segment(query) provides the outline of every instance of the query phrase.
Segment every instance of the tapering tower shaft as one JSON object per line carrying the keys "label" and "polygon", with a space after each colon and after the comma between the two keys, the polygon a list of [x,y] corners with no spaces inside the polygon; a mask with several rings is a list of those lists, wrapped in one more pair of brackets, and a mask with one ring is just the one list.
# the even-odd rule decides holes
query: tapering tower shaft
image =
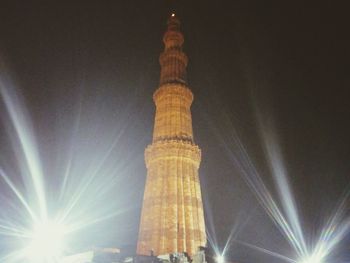
{"label": "tapering tower shaft", "polygon": [[160,85],[153,96],[156,107],[153,141],[145,150],[145,163],[148,171],[144,195],[137,249],[137,253],[141,255],[149,255],[152,250],[155,255],[160,255],[186,251],[190,256],[194,255],[199,246],[206,246],[205,226],[201,193],[198,171],[201,159],[201,152],[198,146],[194,144],[192,126],[192,121],[190,107],[193,100],[193,95],[186,83],[186,68],[188,60],[186,55],[182,50],[184,38],[180,30],[180,22],[173,14],[168,21],[168,27],[163,38],[165,48],[159,59],[161,67]]}

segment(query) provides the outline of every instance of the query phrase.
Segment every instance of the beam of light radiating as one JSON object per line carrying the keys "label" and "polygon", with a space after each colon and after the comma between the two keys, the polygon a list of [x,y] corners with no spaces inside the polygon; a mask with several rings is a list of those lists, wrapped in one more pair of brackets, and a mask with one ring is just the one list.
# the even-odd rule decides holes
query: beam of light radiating
{"label": "beam of light radiating", "polygon": [[[240,209],[237,211],[232,211],[232,213],[239,213],[239,215],[235,221],[232,225],[231,229],[227,238],[225,241],[223,248],[220,248],[217,238],[216,230],[214,222],[213,213],[214,215],[213,209],[210,204],[210,200],[209,196],[206,196],[206,192],[203,192],[203,203],[205,207],[206,217],[207,240],[210,246],[214,251],[216,255],[225,255],[230,249],[231,241],[236,239],[236,237],[244,228],[248,223],[252,217],[253,213],[257,207],[249,210],[248,215],[244,214],[240,214]],[[204,111],[200,112],[204,115],[206,122],[210,124],[208,126],[214,130],[215,135],[221,134],[218,128],[220,125],[215,124],[211,121],[213,121],[208,114]],[[227,152],[231,152],[230,148],[227,144],[227,141],[223,141],[221,136],[218,136],[217,140],[222,141],[222,144]],[[206,184],[205,180],[200,180],[204,185],[204,189],[206,188]],[[208,108],[208,107],[202,104],[202,108]]]}
{"label": "beam of light radiating", "polygon": [[[235,128],[226,112],[221,112],[222,121],[226,126],[224,130],[229,130],[230,132],[227,137],[218,136],[218,138],[222,143],[222,144],[233,163],[239,170],[243,178],[263,208],[278,227],[287,240],[298,253],[303,250],[295,234],[281,211],[272,197],[269,191],[265,185],[258,172],[250,159],[248,154],[243,144],[240,140]],[[216,127],[220,127],[220,125],[213,125],[215,124],[209,126],[215,129],[214,134],[220,134],[220,130]],[[212,246],[217,248],[217,243]]]}
{"label": "beam of light radiating", "polygon": [[296,250],[297,254],[299,258],[309,258],[315,263],[321,263],[330,253],[334,248],[344,237],[349,230],[349,220],[345,220],[345,222],[341,222],[344,217],[344,213],[345,203],[349,193],[348,191],[333,214],[330,216],[329,223],[322,227],[321,234],[316,240],[316,245],[311,247],[306,244],[304,233],[300,220],[295,200],[288,179],[288,175],[283,162],[282,153],[278,141],[278,137],[274,131],[271,119],[264,118],[262,114],[263,111],[257,107],[259,103],[253,103],[256,107],[255,110],[265,151],[271,171],[277,187],[279,198],[282,203],[282,208],[286,216],[287,222],[295,236],[297,244],[300,249]]}
{"label": "beam of light radiating", "polygon": [[214,250],[215,254],[219,254],[218,243],[216,238],[216,234],[215,229],[213,216],[210,209],[209,203],[209,199],[206,198],[205,193],[203,196],[204,200],[203,204],[206,212],[207,225],[206,229],[206,233],[208,242],[210,245]]}
{"label": "beam of light radiating", "polygon": [[[135,158],[130,154],[119,153],[119,149],[127,129],[127,125],[136,123],[132,118],[130,109],[133,105],[129,103],[120,114],[123,124],[120,128],[107,129],[107,140],[103,136],[99,138],[98,145],[103,147],[94,148],[95,143],[85,148],[83,143],[89,141],[88,133],[83,132],[98,127],[93,123],[88,127],[84,127],[81,120],[82,114],[80,101],[78,113],[73,126],[69,147],[61,152],[69,153],[63,159],[67,161],[59,167],[62,171],[53,171],[62,176],[62,182],[57,192],[57,199],[50,203],[46,197],[50,196],[45,188],[44,173],[37,143],[36,143],[30,120],[24,106],[14,85],[0,74],[0,106],[4,106],[6,123],[18,166],[19,172],[9,171],[0,165],[0,178],[12,192],[8,193],[16,197],[16,202],[20,202],[24,209],[15,204],[12,199],[8,206],[13,205],[12,210],[20,215],[16,220],[11,220],[11,214],[6,214],[5,218],[0,218],[0,235],[11,238],[11,249],[8,254],[0,256],[0,262],[56,263],[63,254],[71,236],[82,230],[122,214],[130,211],[133,207],[129,205],[120,207],[115,206],[121,201],[110,202],[106,201],[107,195],[116,192],[113,191],[130,167],[130,158]],[[19,174],[23,181],[24,190],[16,184]],[[116,161],[112,156],[117,152],[125,159]],[[26,211],[30,216],[23,215],[22,210]],[[51,204],[57,209],[52,211]],[[37,248],[47,246],[44,250]],[[0,192],[0,198],[4,197]],[[18,244],[13,245],[14,241]]]}
{"label": "beam of light radiating", "polygon": [[296,263],[296,261],[295,260],[288,257],[280,254],[278,253],[264,248],[251,244],[241,241],[235,240],[235,242],[243,245],[261,252],[272,256],[278,258],[283,259],[281,260],[287,261],[292,263]]}
{"label": "beam of light radiating", "polygon": [[269,124],[264,121],[261,115],[260,110],[256,110],[258,122],[260,127],[260,132],[264,146],[264,147],[272,175],[277,185],[278,194],[280,199],[282,203],[282,207],[289,225],[293,233],[298,244],[298,252],[299,256],[307,254],[307,248],[304,237],[294,197],[290,188],[290,185],[288,181],[288,176],[284,164],[282,160],[282,153],[279,146],[277,142],[277,135],[273,132],[271,123]]}
{"label": "beam of light radiating", "polygon": [[329,255],[339,243],[350,231],[350,216],[346,217],[346,212],[348,208],[348,203],[347,203],[350,193],[349,189],[344,195],[344,197],[340,200],[339,204],[334,211],[333,215],[329,218],[328,223],[324,226],[318,239],[311,253],[310,252],[311,257],[317,258],[321,261]]}
{"label": "beam of light radiating", "polygon": [[0,225],[0,234],[3,235],[12,236],[16,237],[27,238],[28,236],[25,230],[20,230],[18,226],[13,227],[5,225]]}
{"label": "beam of light radiating", "polygon": [[[81,180],[78,186],[71,197],[67,202],[64,209],[60,214],[60,221],[64,221],[66,217],[70,214],[81,201],[84,197],[88,190],[91,190],[92,184],[95,189],[99,189],[99,194],[109,191],[114,184],[118,177],[107,180],[97,185],[93,185],[101,171],[106,166],[106,162],[111,158],[112,154],[120,143],[123,135],[125,135],[128,129],[127,124],[129,125],[131,116],[130,115],[132,104],[129,103],[127,107],[123,109],[124,114],[120,115],[125,116],[122,121],[124,123],[124,127],[119,129],[114,135],[113,138],[104,151],[98,157],[91,168],[87,170],[83,180]],[[75,123],[78,126],[74,129],[77,133],[81,117],[81,109],[79,106],[79,112],[77,120]],[[67,168],[65,178],[67,178],[69,173],[71,173],[70,169]],[[72,159],[70,158],[68,161],[69,166],[71,166]],[[121,172],[121,171],[115,168],[115,172]],[[126,166],[130,163],[125,162]],[[106,218],[110,218],[108,214]]]}
{"label": "beam of light radiating", "polygon": [[74,232],[87,227],[106,220],[112,218],[125,212],[126,212],[127,209],[123,210],[120,210],[116,212],[100,217],[97,218],[97,217],[92,220],[88,221],[78,222],[77,223],[70,226],[70,232]]}
{"label": "beam of light radiating", "polygon": [[119,141],[122,134],[126,130],[122,130],[115,139],[112,143],[109,148],[105,153],[101,160],[99,161],[98,165],[96,165],[94,169],[89,176],[83,183],[76,193],[76,195],[74,195],[69,203],[70,204],[64,212],[61,219],[63,222],[69,213],[79,202],[81,198],[89,187],[92,182],[95,178],[105,162],[110,156],[113,150],[116,146]]}
{"label": "beam of light radiating", "polygon": [[252,216],[252,212],[249,216],[244,218],[244,220],[240,220],[238,219],[231,229],[230,233],[226,241],[223,249],[221,254],[224,255],[226,255],[229,250],[232,241],[236,240],[236,238],[239,234],[239,233],[249,222]]}
{"label": "beam of light radiating", "polygon": [[[225,144],[227,152],[236,166],[238,167],[245,181],[257,198],[259,202],[270,217],[276,224],[279,228],[283,234],[298,254],[303,254],[304,249],[300,243],[296,235],[283,214],[274,200],[270,192],[265,185],[254,165],[250,159],[248,154],[244,146],[237,135],[235,130],[226,113],[222,116],[226,118],[226,122],[230,127],[231,135],[229,139],[229,143]],[[230,145],[234,145],[235,149],[237,149],[237,152],[233,152]]]}
{"label": "beam of light radiating", "polygon": [[[256,249],[269,255],[277,257],[291,262],[320,263],[330,254],[350,230],[350,218],[345,216],[347,194],[336,210],[330,217],[329,223],[322,227],[320,236],[311,242],[316,245],[311,246],[305,240],[304,230],[299,217],[296,202],[288,181],[288,175],[283,163],[281,151],[270,126],[263,122],[262,116],[258,115],[258,119],[261,130],[261,138],[264,144],[266,154],[276,186],[281,207],[273,197],[271,193],[263,181],[259,173],[252,162],[229,117],[225,111],[219,113],[221,117],[220,122],[209,126],[214,129],[214,134],[219,135],[221,134],[220,130],[228,130],[231,132],[225,136],[218,136],[218,137],[235,167],[237,167],[246,183],[252,191],[263,208],[278,228],[294,250],[296,258],[294,259],[251,244],[245,243],[248,247]],[[313,259],[313,262],[306,262],[306,259]],[[219,129],[220,125],[225,125],[225,128]],[[214,243],[213,247],[218,246]]]}
{"label": "beam of light radiating", "polygon": [[63,182],[60,191],[59,200],[62,200],[63,197],[65,192],[68,181],[68,179],[71,174],[72,163],[73,163],[74,142],[73,140],[75,139],[78,132],[81,118],[81,109],[82,105],[81,104],[81,100],[79,100],[79,103],[77,116],[73,126],[72,133],[73,135],[70,144],[68,152],[68,158],[66,168],[64,174]]}
{"label": "beam of light radiating", "polygon": [[26,209],[33,220],[37,220],[38,217],[37,216],[27,202],[20,191],[18,190],[5,173],[0,166],[0,174],[1,176],[10,188],[15,194],[22,204]]}
{"label": "beam of light radiating", "polygon": [[41,217],[46,218],[47,214],[46,200],[43,179],[42,170],[38,155],[34,135],[33,137],[31,127],[27,122],[28,118],[24,113],[24,108],[18,96],[14,93],[15,89],[14,85],[11,83],[5,83],[11,86],[12,89],[6,88],[5,84],[0,78],[0,93],[2,100],[9,115],[12,124],[15,130],[17,137],[22,149],[23,156],[34,186],[37,199],[40,209],[40,213]]}

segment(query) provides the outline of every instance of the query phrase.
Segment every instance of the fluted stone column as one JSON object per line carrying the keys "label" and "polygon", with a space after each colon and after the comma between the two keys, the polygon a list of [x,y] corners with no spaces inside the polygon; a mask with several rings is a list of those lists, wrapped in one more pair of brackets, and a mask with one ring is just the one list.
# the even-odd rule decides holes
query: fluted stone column
{"label": "fluted stone column", "polygon": [[145,161],[148,172],[145,189],[137,249],[138,255],[149,255],[151,250],[156,256],[178,252],[187,252],[191,257],[195,254],[199,246],[206,246],[206,238],[202,199],[198,171],[201,159],[201,152],[198,146],[193,141],[192,120],[190,108],[193,100],[193,95],[186,83],[186,68],[188,60],[186,55],[182,50],[184,38],[180,30],[180,22],[173,14],[168,21],[168,27],[163,38],[165,48],[160,56],[161,74],[159,87],[152,96],[156,106],[156,111],[152,144],[145,149]]}

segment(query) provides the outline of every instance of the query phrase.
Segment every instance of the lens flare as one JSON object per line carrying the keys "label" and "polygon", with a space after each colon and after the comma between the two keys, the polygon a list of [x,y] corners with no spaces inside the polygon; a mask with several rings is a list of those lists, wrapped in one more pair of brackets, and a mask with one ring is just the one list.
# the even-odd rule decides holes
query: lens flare
{"label": "lens flare", "polygon": [[67,230],[65,226],[56,222],[49,222],[44,222],[35,226],[32,234],[31,235],[30,243],[26,250],[26,254],[27,258],[33,262],[54,262],[58,260],[63,255],[64,249],[64,241]]}

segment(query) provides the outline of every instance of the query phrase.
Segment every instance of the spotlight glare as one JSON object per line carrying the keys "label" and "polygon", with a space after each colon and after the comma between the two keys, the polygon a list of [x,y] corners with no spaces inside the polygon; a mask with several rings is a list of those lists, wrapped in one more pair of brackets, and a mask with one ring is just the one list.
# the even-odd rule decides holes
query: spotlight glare
{"label": "spotlight glare", "polygon": [[36,225],[32,234],[31,237],[30,243],[26,250],[26,257],[32,262],[54,262],[61,257],[63,252],[64,246],[64,237],[67,232],[65,226],[56,222],[43,222],[43,223]]}
{"label": "spotlight glare", "polygon": [[224,263],[225,261],[225,259],[223,255],[217,255],[215,259],[217,263]]}
{"label": "spotlight glare", "polygon": [[316,254],[313,254],[301,260],[300,259],[300,263],[323,263],[322,257],[315,253]]}

